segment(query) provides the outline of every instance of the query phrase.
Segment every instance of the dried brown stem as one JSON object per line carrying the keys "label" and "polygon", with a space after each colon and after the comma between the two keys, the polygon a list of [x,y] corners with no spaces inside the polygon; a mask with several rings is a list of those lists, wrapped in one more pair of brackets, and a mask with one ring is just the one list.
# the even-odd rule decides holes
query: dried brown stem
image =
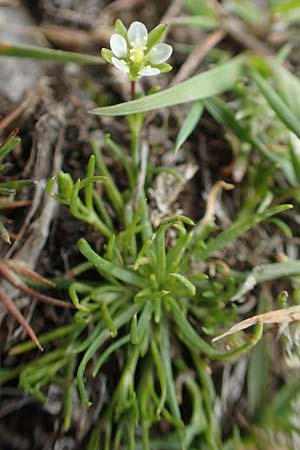
{"label": "dried brown stem", "polygon": [[51,304],[55,306],[63,307],[69,309],[74,309],[74,306],[70,303],[62,301],[40,293],[34,290],[26,285],[19,279],[17,275],[16,275],[2,263],[2,265],[0,268],[0,274],[11,284],[18,289],[35,299],[44,303]]}
{"label": "dried brown stem", "polygon": [[0,121],[0,131],[2,131],[6,128],[11,125],[11,123],[15,121],[15,119],[23,113],[28,107],[33,100],[33,98],[34,98],[32,93],[29,93],[21,103],[21,104],[16,107],[10,114]]}
{"label": "dried brown stem", "polygon": [[207,224],[212,223],[214,222],[214,218],[216,205],[217,196],[220,190],[222,189],[226,190],[230,190],[234,189],[234,185],[225,182],[221,180],[220,180],[213,185],[208,195],[207,203],[206,212],[204,216],[201,221],[202,224]]}
{"label": "dried brown stem", "polygon": [[0,198],[0,209],[12,209],[22,207],[30,206],[32,203],[32,202],[28,200],[24,200],[12,201],[6,199]]}
{"label": "dried brown stem", "polygon": [[18,309],[16,307],[10,298],[6,296],[5,292],[3,291],[1,287],[0,288],[0,301],[3,303],[10,313],[19,323],[29,336],[39,349],[40,351],[44,350],[39,341],[33,330],[29,324],[25,319]]}

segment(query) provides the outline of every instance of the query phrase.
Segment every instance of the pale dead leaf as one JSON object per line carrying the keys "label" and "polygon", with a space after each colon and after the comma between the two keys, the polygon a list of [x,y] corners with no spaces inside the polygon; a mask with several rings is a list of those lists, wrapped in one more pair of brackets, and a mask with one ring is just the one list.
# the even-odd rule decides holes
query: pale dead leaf
{"label": "pale dead leaf", "polygon": [[259,314],[242,321],[233,326],[229,330],[213,339],[212,342],[215,342],[228,336],[257,324],[259,322],[264,324],[285,323],[289,323],[300,320],[300,306],[295,306],[286,308],[267,312],[268,313]]}

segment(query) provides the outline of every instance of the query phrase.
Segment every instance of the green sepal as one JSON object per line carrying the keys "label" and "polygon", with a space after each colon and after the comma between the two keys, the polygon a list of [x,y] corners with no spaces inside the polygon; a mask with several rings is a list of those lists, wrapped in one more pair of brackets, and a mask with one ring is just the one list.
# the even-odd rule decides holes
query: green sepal
{"label": "green sepal", "polygon": [[164,63],[160,64],[151,66],[159,69],[161,73],[165,73],[170,71],[172,70],[172,66],[171,65],[166,63]]}
{"label": "green sepal", "polygon": [[104,48],[102,48],[101,53],[102,58],[106,60],[107,62],[111,64],[112,62],[112,60],[113,54],[111,50]]}
{"label": "green sepal", "polygon": [[121,35],[123,37],[127,40],[127,29],[124,24],[120,19],[118,19],[115,21],[114,28],[117,34]]}
{"label": "green sepal", "polygon": [[163,24],[160,24],[154,28],[149,34],[148,36],[147,47],[147,52],[151,50],[151,48],[160,42],[161,39],[167,28],[167,25]]}

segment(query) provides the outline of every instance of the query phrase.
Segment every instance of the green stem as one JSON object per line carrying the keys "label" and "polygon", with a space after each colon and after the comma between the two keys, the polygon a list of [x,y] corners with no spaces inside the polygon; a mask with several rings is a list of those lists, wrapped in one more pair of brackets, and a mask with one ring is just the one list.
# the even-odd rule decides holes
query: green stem
{"label": "green stem", "polygon": [[[78,368],[77,375],[77,381],[78,387],[83,404],[87,406],[92,405],[89,401],[87,392],[84,385],[84,374],[87,366],[89,362],[95,353],[102,344],[111,337],[108,329],[103,329],[95,338],[85,353]],[[120,314],[115,320],[115,325],[117,329],[130,321],[132,317],[135,313],[139,311],[140,307],[139,305],[133,305],[125,311]]]}
{"label": "green stem", "polygon": [[132,161],[135,173],[136,177],[137,176],[139,164],[140,164],[140,138],[141,126],[139,125],[137,120],[135,120],[128,122],[130,123],[131,141],[131,151]]}
{"label": "green stem", "polygon": [[168,303],[174,321],[178,327],[181,333],[180,339],[182,339],[189,348],[193,351],[197,350],[200,351],[209,358],[219,360],[228,360],[233,359],[245,353],[257,344],[262,337],[263,329],[263,324],[259,322],[256,326],[253,336],[241,346],[233,350],[226,353],[221,353],[203,339],[198,334],[186,319],[184,315],[175,300],[170,296],[166,296],[164,301]]}
{"label": "green stem", "polygon": [[78,242],[78,246],[79,250],[93,265],[103,276],[111,276],[119,280],[137,287],[143,288],[145,283],[144,279],[133,271],[125,269],[114,264],[106,260],[99,255],[93,250],[85,239],[81,238]]}
{"label": "green stem", "polygon": [[66,432],[69,430],[71,422],[72,414],[72,405],[73,397],[72,399],[73,384],[74,386],[73,379],[73,375],[75,359],[75,355],[70,355],[66,368],[66,372],[64,390],[65,388],[64,407],[64,431]]}
{"label": "green stem", "polygon": [[[71,333],[77,328],[78,330],[78,325],[76,324],[69,324],[50,331],[39,337],[39,340],[43,345],[54,340],[59,338],[63,336],[69,335]],[[17,345],[10,350],[10,354],[21,354],[29,351],[35,348],[35,344],[31,341],[27,341],[27,342],[20,344]]]}

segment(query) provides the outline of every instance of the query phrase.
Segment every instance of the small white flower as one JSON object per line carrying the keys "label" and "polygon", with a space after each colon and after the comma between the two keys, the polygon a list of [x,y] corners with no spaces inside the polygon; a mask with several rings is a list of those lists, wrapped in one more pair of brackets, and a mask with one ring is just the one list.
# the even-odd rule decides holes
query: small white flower
{"label": "small white flower", "polygon": [[150,76],[157,75],[162,72],[168,72],[172,67],[164,62],[172,55],[172,48],[169,44],[159,43],[166,29],[166,25],[158,25],[155,29],[148,33],[147,29],[143,23],[136,21],[130,25],[128,31],[121,21],[117,20],[115,24],[115,32],[110,39],[110,46],[111,50],[106,49],[102,49],[102,55],[108,62],[112,64],[120,70],[128,74],[129,78],[133,81],[142,76]]}

